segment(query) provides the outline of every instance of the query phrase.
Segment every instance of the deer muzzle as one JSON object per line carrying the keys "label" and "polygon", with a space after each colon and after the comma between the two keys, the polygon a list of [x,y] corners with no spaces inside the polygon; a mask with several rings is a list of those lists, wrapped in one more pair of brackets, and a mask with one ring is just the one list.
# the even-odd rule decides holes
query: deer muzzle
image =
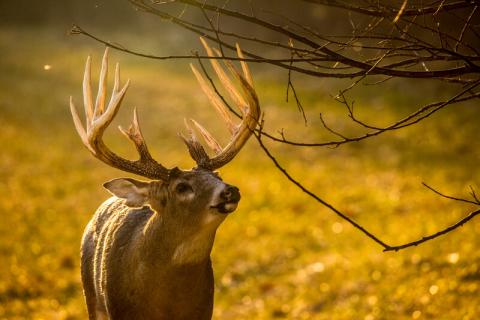
{"label": "deer muzzle", "polygon": [[212,208],[216,208],[219,212],[223,214],[227,214],[233,212],[237,207],[241,197],[240,194],[239,190],[236,186],[227,185],[226,186],[219,196],[221,202],[213,206],[212,207]]}

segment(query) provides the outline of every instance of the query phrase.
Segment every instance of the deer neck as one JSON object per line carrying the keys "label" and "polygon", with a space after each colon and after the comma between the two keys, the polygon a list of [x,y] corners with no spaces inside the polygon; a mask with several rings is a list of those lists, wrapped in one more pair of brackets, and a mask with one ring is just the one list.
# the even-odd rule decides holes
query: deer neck
{"label": "deer neck", "polygon": [[145,257],[152,263],[167,267],[210,264],[210,254],[212,249],[216,231],[216,226],[206,226],[192,230],[192,228],[172,219],[166,219],[159,213],[155,212],[149,220],[144,229],[144,242],[143,249],[145,253]]}

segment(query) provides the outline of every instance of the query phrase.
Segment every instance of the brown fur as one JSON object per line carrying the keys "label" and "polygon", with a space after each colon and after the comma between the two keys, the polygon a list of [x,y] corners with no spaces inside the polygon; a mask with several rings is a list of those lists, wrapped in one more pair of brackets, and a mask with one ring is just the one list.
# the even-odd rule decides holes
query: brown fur
{"label": "brown fur", "polygon": [[[214,173],[201,170],[194,170],[181,173],[167,184],[158,181],[142,182],[130,179],[120,179],[107,183],[107,188],[129,200],[113,197],[101,205],[86,228],[82,242],[82,279],[87,306],[90,319],[211,319],[213,304],[214,283],[210,255],[216,230],[226,216],[211,207],[220,201],[222,190],[229,186],[221,181]],[[179,192],[177,187],[178,183],[186,183],[192,188],[191,193]],[[143,198],[144,206],[140,208],[128,207],[126,203],[140,203]],[[117,184],[121,180],[120,188],[115,189],[112,185]],[[128,193],[124,190],[134,190],[134,194]]]}

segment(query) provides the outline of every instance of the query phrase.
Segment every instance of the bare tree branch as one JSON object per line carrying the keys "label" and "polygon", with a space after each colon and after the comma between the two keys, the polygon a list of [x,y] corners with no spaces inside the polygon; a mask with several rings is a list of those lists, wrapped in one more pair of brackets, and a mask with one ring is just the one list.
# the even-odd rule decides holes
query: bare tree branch
{"label": "bare tree branch", "polygon": [[[353,59],[335,52],[324,45],[319,44],[308,38],[292,31],[258,18],[216,6],[193,0],[177,0],[176,2],[185,4],[206,10],[220,13],[224,15],[245,21],[278,33],[289,38],[293,39],[322,53],[341,63],[357,68],[361,69],[361,71],[350,73],[334,73],[336,74],[323,73],[308,69],[300,68],[279,63],[272,63],[285,69],[289,69],[312,76],[323,77],[352,78],[362,76],[367,69],[371,75],[380,74],[398,77],[415,78],[450,77],[473,73],[480,71],[480,67],[470,64],[454,68],[446,68],[441,70],[423,71],[415,71],[392,69],[388,69],[381,67],[371,65],[362,61]],[[198,34],[203,35],[213,41],[217,40],[213,37],[205,34],[205,31],[215,32],[209,28],[199,27],[172,16],[154,6],[147,3],[143,0],[129,0],[134,4],[145,11],[166,19],[172,20],[170,21]],[[234,46],[221,41],[220,44],[233,50]],[[249,56],[253,57],[258,56],[248,52],[244,52]]]}
{"label": "bare tree branch", "polygon": [[[397,16],[400,10],[393,8],[385,6],[381,6],[381,4],[379,8],[363,8],[359,6],[346,3],[342,1],[330,0],[303,0],[303,1],[325,6],[334,7],[351,11],[371,16],[380,17],[393,17]],[[444,11],[455,10],[469,7],[472,5],[467,1],[457,1],[450,4],[441,6],[442,7],[434,6],[426,6],[417,8],[407,9],[403,11],[402,16],[415,16],[431,14],[437,13],[441,10]]]}
{"label": "bare tree branch", "polygon": [[[398,251],[421,244],[447,234],[459,228],[476,216],[480,214],[480,207],[478,209],[471,212],[466,216],[452,225],[434,233],[414,241],[398,245],[389,245],[357,222],[352,219],[329,203],[302,185],[298,180],[294,179],[272,154],[270,150],[265,145],[262,140],[261,129],[263,126],[263,121],[260,127],[260,132],[255,134],[260,147],[277,168],[286,178],[303,192],[333,212],[342,219],[364,234],[372,240],[383,247],[383,251]],[[449,196],[443,194],[428,186],[424,182],[424,185],[436,193],[449,199],[473,204],[480,206],[480,202],[473,201]]]}

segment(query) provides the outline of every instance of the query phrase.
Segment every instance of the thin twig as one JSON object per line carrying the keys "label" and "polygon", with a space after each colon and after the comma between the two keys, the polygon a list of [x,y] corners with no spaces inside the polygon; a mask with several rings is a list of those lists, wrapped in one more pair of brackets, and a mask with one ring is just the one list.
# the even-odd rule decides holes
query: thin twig
{"label": "thin twig", "polygon": [[400,245],[396,246],[392,246],[383,250],[384,252],[391,251],[397,251],[422,244],[423,243],[432,240],[448,233],[462,226],[476,216],[480,214],[480,208],[470,213],[465,217],[454,224],[431,235],[422,237],[421,239]]}
{"label": "thin twig", "polygon": [[329,126],[326,123],[322,115],[322,113],[320,113],[319,116],[321,122],[324,128],[331,133],[345,140],[346,140],[350,139],[340,133],[334,130]]}
{"label": "thin twig", "polygon": [[423,185],[430,190],[438,195],[439,195],[445,198],[452,200],[463,202],[476,205],[480,205],[480,202],[474,197],[475,201],[473,201],[466,199],[450,196],[444,194],[439,191],[428,185],[424,182],[422,182]]}
{"label": "thin twig", "polygon": [[[294,97],[297,107],[303,118],[305,126],[307,126],[307,119],[304,108],[303,107],[298,96],[295,88],[292,81],[291,69],[289,69],[288,72],[287,84],[286,97],[286,102],[288,102],[289,98],[289,90],[291,89],[294,96]],[[294,51],[292,50],[291,54],[291,58],[290,65],[291,67],[293,65]],[[293,49],[293,45],[290,41],[292,47]]]}
{"label": "thin twig", "polygon": [[480,201],[476,194],[476,193],[472,186],[470,185],[469,187],[471,191],[470,193],[472,197],[478,205],[479,203],[480,205]]}
{"label": "thin twig", "polygon": [[458,47],[462,42],[465,32],[470,23],[470,22],[478,7],[476,5],[471,12],[464,25],[461,31],[458,39],[456,44],[455,45],[454,50],[455,52],[458,51]]}

